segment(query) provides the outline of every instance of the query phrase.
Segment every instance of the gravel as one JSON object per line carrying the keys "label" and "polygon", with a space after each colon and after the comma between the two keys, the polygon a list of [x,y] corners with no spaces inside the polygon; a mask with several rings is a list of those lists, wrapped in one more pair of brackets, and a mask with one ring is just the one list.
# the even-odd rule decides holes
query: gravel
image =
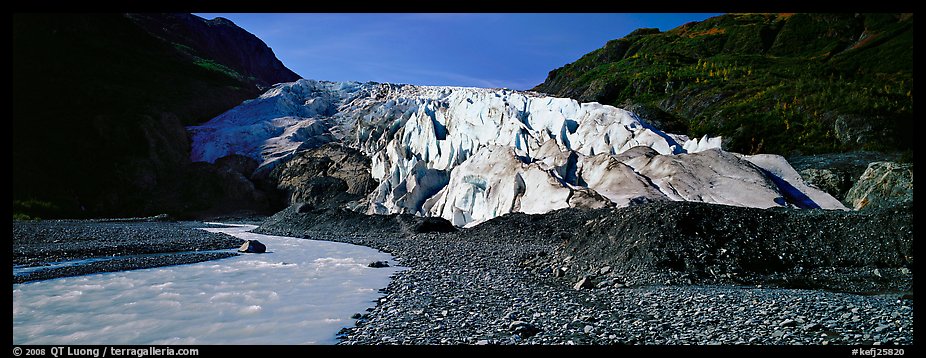
{"label": "gravel", "polygon": [[230,249],[239,247],[243,241],[228,235],[208,232],[196,228],[212,226],[199,222],[172,222],[141,220],[45,220],[41,221],[14,221],[12,233],[13,249],[12,266],[31,267],[46,266],[57,262],[112,257],[112,259],[73,266],[57,267],[35,271],[27,275],[13,275],[13,282],[17,283],[63,277],[192,263],[235,256],[234,252],[196,252],[200,251]]}
{"label": "gravel", "polygon": [[[645,272],[661,278],[655,282],[621,278],[632,273],[621,265],[602,265],[594,255],[568,255],[570,236],[560,235],[576,227],[561,224],[605,213],[597,211],[568,211],[543,215],[517,214],[453,233],[412,233],[404,229],[411,218],[402,215],[321,223],[318,218],[349,217],[348,213],[298,213],[292,207],[268,219],[257,232],[351,243],[373,247],[395,255],[399,265],[410,267],[396,275],[375,308],[357,318],[355,326],[340,331],[341,344],[474,344],[478,345],[515,344],[807,344],[818,345],[841,344],[913,344],[913,297],[890,287],[910,285],[906,282],[887,284],[874,294],[838,292],[832,290],[784,288],[770,281],[763,284],[736,284],[693,275],[692,285],[670,280],[669,284],[659,283],[662,277],[674,277],[660,267],[643,265],[634,268],[641,278]],[[590,278],[596,285],[576,285],[582,277]],[[912,279],[912,275],[894,279],[901,281]],[[555,269],[546,265],[552,263],[564,266]]]}

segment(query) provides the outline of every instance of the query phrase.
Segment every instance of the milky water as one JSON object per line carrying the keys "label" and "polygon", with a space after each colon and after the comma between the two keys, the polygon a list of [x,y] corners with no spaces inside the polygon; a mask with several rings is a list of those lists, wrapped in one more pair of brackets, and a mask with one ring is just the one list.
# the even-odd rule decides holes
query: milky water
{"label": "milky water", "polygon": [[13,344],[332,344],[337,342],[335,335],[340,328],[353,325],[351,315],[373,306],[381,294],[378,289],[385,287],[398,268],[370,268],[366,265],[373,261],[394,261],[390,255],[364,246],[248,233],[254,226],[238,225],[231,228],[211,228],[205,230],[226,233],[244,239],[256,239],[267,245],[267,254],[245,254],[230,258],[185,265],[71,277],[13,285]]}

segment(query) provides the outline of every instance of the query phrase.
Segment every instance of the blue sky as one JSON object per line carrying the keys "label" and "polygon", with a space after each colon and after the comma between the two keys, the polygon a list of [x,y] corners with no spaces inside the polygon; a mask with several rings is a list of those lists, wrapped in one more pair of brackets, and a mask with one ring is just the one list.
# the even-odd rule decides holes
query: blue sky
{"label": "blue sky", "polygon": [[718,14],[421,14],[240,14],[200,13],[196,15],[209,19],[220,16],[231,20],[267,43],[286,66],[305,78],[338,81],[368,81],[432,85],[503,87],[514,89],[528,89],[542,82],[550,71],[578,59],[582,55],[602,46],[609,40],[622,37],[637,28],[656,27],[664,31],[691,21],[699,21]]}

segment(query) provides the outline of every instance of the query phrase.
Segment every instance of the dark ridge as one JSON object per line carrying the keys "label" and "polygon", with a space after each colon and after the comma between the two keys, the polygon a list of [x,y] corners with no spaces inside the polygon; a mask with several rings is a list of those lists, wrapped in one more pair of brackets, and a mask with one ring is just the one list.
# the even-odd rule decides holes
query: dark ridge
{"label": "dark ridge", "polygon": [[146,216],[164,213],[179,217],[244,210],[260,212],[267,209],[266,198],[246,179],[251,173],[224,166],[189,162],[190,141],[184,127],[205,121],[261,93],[259,87],[281,81],[298,79],[297,75],[285,68],[259,39],[227,21],[207,21],[188,14],[153,14],[128,16],[117,14],[14,14],[13,19],[13,215],[20,218],[56,218]]}

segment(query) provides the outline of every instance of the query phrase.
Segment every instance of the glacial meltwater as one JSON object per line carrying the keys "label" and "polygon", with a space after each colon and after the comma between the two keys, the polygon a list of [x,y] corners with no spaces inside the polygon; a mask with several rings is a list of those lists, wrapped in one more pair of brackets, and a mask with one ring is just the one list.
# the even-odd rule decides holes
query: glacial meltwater
{"label": "glacial meltwater", "polygon": [[391,255],[366,247],[348,244],[248,233],[255,225],[232,225],[226,228],[210,228],[205,230],[229,234],[242,239],[258,240],[267,245],[267,254],[250,254],[193,264],[61,278],[13,285],[13,344],[333,344],[337,342],[335,335],[340,329],[355,324],[350,316],[373,306],[382,295],[378,290],[387,286],[390,278],[400,267],[368,268],[368,263],[376,261],[395,262]]}

